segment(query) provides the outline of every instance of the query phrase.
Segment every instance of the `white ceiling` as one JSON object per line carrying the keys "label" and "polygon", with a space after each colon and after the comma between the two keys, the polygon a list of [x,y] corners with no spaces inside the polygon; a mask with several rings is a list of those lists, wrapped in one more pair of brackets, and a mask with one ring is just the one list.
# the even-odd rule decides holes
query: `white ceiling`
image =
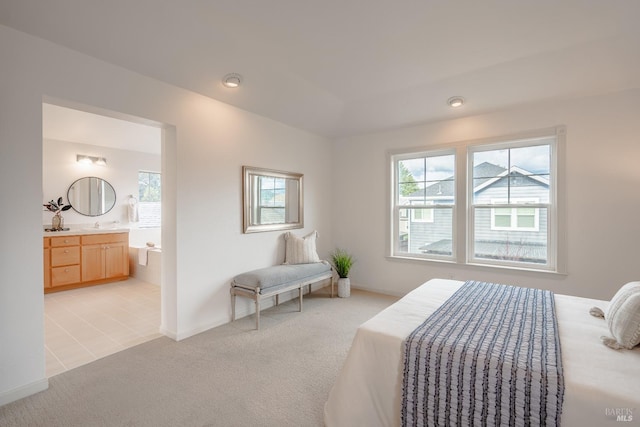
{"label": "white ceiling", "polygon": [[[123,150],[143,152],[157,154],[161,154],[161,128],[149,126],[128,121],[55,105],[43,103],[43,139],[47,139],[79,143],[115,148]],[[96,153],[79,153],[93,155]]]}
{"label": "white ceiling", "polygon": [[[640,87],[640,0],[539,0],[527,2],[508,0],[317,0],[211,0],[0,0],[0,24],[10,26],[115,64],[317,134],[337,137],[501,109],[534,102],[580,97]],[[244,75],[242,87],[232,90],[223,88],[220,78],[231,71]],[[445,101],[452,95],[464,96],[468,102],[458,110],[448,108]]]}

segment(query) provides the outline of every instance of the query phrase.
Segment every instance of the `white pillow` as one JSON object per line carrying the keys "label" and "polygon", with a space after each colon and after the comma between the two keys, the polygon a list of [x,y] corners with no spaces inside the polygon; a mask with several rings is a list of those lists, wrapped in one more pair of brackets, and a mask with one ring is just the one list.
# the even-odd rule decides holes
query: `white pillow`
{"label": "white pillow", "polygon": [[285,259],[284,264],[298,264],[315,263],[320,261],[316,248],[316,242],[318,234],[316,230],[301,238],[289,232],[285,233]]}
{"label": "white pillow", "polygon": [[624,348],[631,349],[640,343],[640,282],[629,282],[620,288],[611,300],[605,316],[609,329],[615,340],[603,338],[603,341],[609,346],[617,349]]}

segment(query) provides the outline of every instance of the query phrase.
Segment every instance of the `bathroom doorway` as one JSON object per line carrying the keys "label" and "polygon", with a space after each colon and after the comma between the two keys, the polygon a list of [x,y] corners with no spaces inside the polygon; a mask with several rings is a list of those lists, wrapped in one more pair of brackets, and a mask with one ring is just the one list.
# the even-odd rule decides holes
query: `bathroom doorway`
{"label": "bathroom doorway", "polygon": [[[65,204],[69,203],[68,190],[77,179],[85,177],[96,177],[109,183],[115,189],[115,202],[112,208],[96,214],[73,208],[63,212],[64,227],[84,233],[99,233],[128,231],[128,247],[126,251],[130,276],[125,280],[45,294],[45,334],[46,376],[49,377],[160,336],[161,314],[162,251],[161,246],[162,222],[160,218],[148,218],[143,215],[159,215],[160,209],[145,210],[138,202],[140,198],[139,171],[162,174],[162,130],[160,126],[112,112],[98,112],[93,108],[70,108],[61,103],[44,102],[43,110],[43,203],[62,197]],[[43,212],[43,229],[49,224],[51,212]],[[100,162],[80,162],[84,157],[100,159]]]}

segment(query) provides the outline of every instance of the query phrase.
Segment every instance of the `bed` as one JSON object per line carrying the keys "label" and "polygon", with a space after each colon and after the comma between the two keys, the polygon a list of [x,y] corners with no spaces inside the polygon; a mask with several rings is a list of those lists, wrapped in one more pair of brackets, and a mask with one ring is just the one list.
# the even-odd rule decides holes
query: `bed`
{"label": "bed", "polygon": [[[419,287],[359,327],[342,370],[331,391],[324,409],[325,426],[401,426],[404,340],[463,285],[461,281],[433,279]],[[599,337],[609,335],[606,322],[589,314],[590,309],[595,306],[605,309],[609,302],[555,294],[555,307],[561,347],[564,384],[564,399],[561,418],[563,426],[578,426],[605,425],[618,421],[628,421],[624,425],[640,425],[640,346],[630,350],[614,350],[603,345]]]}

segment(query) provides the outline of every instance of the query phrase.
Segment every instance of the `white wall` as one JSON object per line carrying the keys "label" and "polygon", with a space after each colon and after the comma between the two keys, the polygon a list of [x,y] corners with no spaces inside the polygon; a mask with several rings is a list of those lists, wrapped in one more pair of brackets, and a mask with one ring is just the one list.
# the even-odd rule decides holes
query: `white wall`
{"label": "white wall", "polygon": [[[561,102],[338,140],[333,145],[327,140],[170,85],[159,82],[0,25],[0,191],[4,205],[1,218],[0,297],[0,404],[47,387],[44,371],[42,268],[42,201],[47,198],[42,189],[42,101],[61,100],[164,123],[163,164],[164,190],[163,219],[163,260],[169,271],[163,282],[163,331],[179,339],[230,320],[229,280],[239,272],[280,262],[283,254],[281,232],[241,234],[241,165],[249,165],[305,173],[305,228],[300,234],[316,229],[320,231],[319,252],[324,257],[336,245],[352,250],[357,259],[352,278],[354,285],[401,295],[432,277],[472,278],[552,289],[562,293],[609,298],[622,283],[640,277],[637,244],[640,238],[640,223],[635,219],[640,206],[639,188],[640,128],[640,93],[636,91],[571,102]],[[519,133],[560,124],[567,125],[568,276],[388,260],[385,244],[388,179],[386,169],[386,150]],[[211,84],[219,84],[219,76],[212,76]],[[238,311],[250,309],[248,303]]]}
{"label": "white wall", "polygon": [[[352,283],[363,288],[401,295],[433,277],[483,280],[549,289],[559,293],[605,299],[610,299],[618,288],[627,281],[640,280],[640,222],[637,217],[640,210],[640,142],[640,89],[623,93],[565,102],[554,101],[542,105],[400,129],[393,131],[341,139],[334,142],[334,187],[342,190],[334,193],[333,227],[336,245],[350,249],[357,259],[352,275]],[[568,275],[564,276],[545,273],[531,273],[429,262],[389,260],[386,244],[389,178],[387,168],[387,151],[395,149],[424,146],[522,133],[526,131],[548,128],[566,124],[566,199],[568,207]]]}
{"label": "white wall", "polygon": [[[141,170],[157,172],[161,172],[161,159],[159,155],[70,142],[45,139],[43,143],[43,203],[62,196],[65,204],[68,203],[67,192],[71,184],[81,177],[91,176],[104,179],[112,185],[116,194],[116,203],[112,210],[105,214],[96,217],[84,216],[71,209],[62,213],[66,226],[77,224],[94,224],[97,220],[102,224],[118,221],[119,226],[136,228],[137,224],[128,222],[128,198],[130,194],[138,198],[138,172]],[[81,164],[76,161],[76,154],[98,155],[107,159],[107,166],[101,166],[90,164]],[[42,222],[45,226],[51,226],[52,213],[44,210]],[[158,139],[159,147],[162,142]]]}
{"label": "white wall", "polygon": [[[71,106],[83,105],[142,118],[165,125],[163,148],[163,230],[163,263],[167,257],[162,287],[163,330],[171,336],[182,338],[230,320],[229,280],[237,273],[282,261],[282,240],[277,232],[244,235],[241,231],[241,165],[248,165],[300,172],[305,175],[305,228],[300,234],[316,229],[320,231],[319,250],[322,257],[330,250],[331,225],[330,220],[330,142],[325,139],[137,74],[0,25],[0,50],[2,77],[0,81],[0,190],[5,204],[0,223],[2,236],[0,266],[2,273],[0,288],[0,404],[45,388],[44,359],[42,269],[42,201],[47,197],[42,190],[42,101],[62,100]],[[219,84],[219,76],[212,76],[211,84]]]}

